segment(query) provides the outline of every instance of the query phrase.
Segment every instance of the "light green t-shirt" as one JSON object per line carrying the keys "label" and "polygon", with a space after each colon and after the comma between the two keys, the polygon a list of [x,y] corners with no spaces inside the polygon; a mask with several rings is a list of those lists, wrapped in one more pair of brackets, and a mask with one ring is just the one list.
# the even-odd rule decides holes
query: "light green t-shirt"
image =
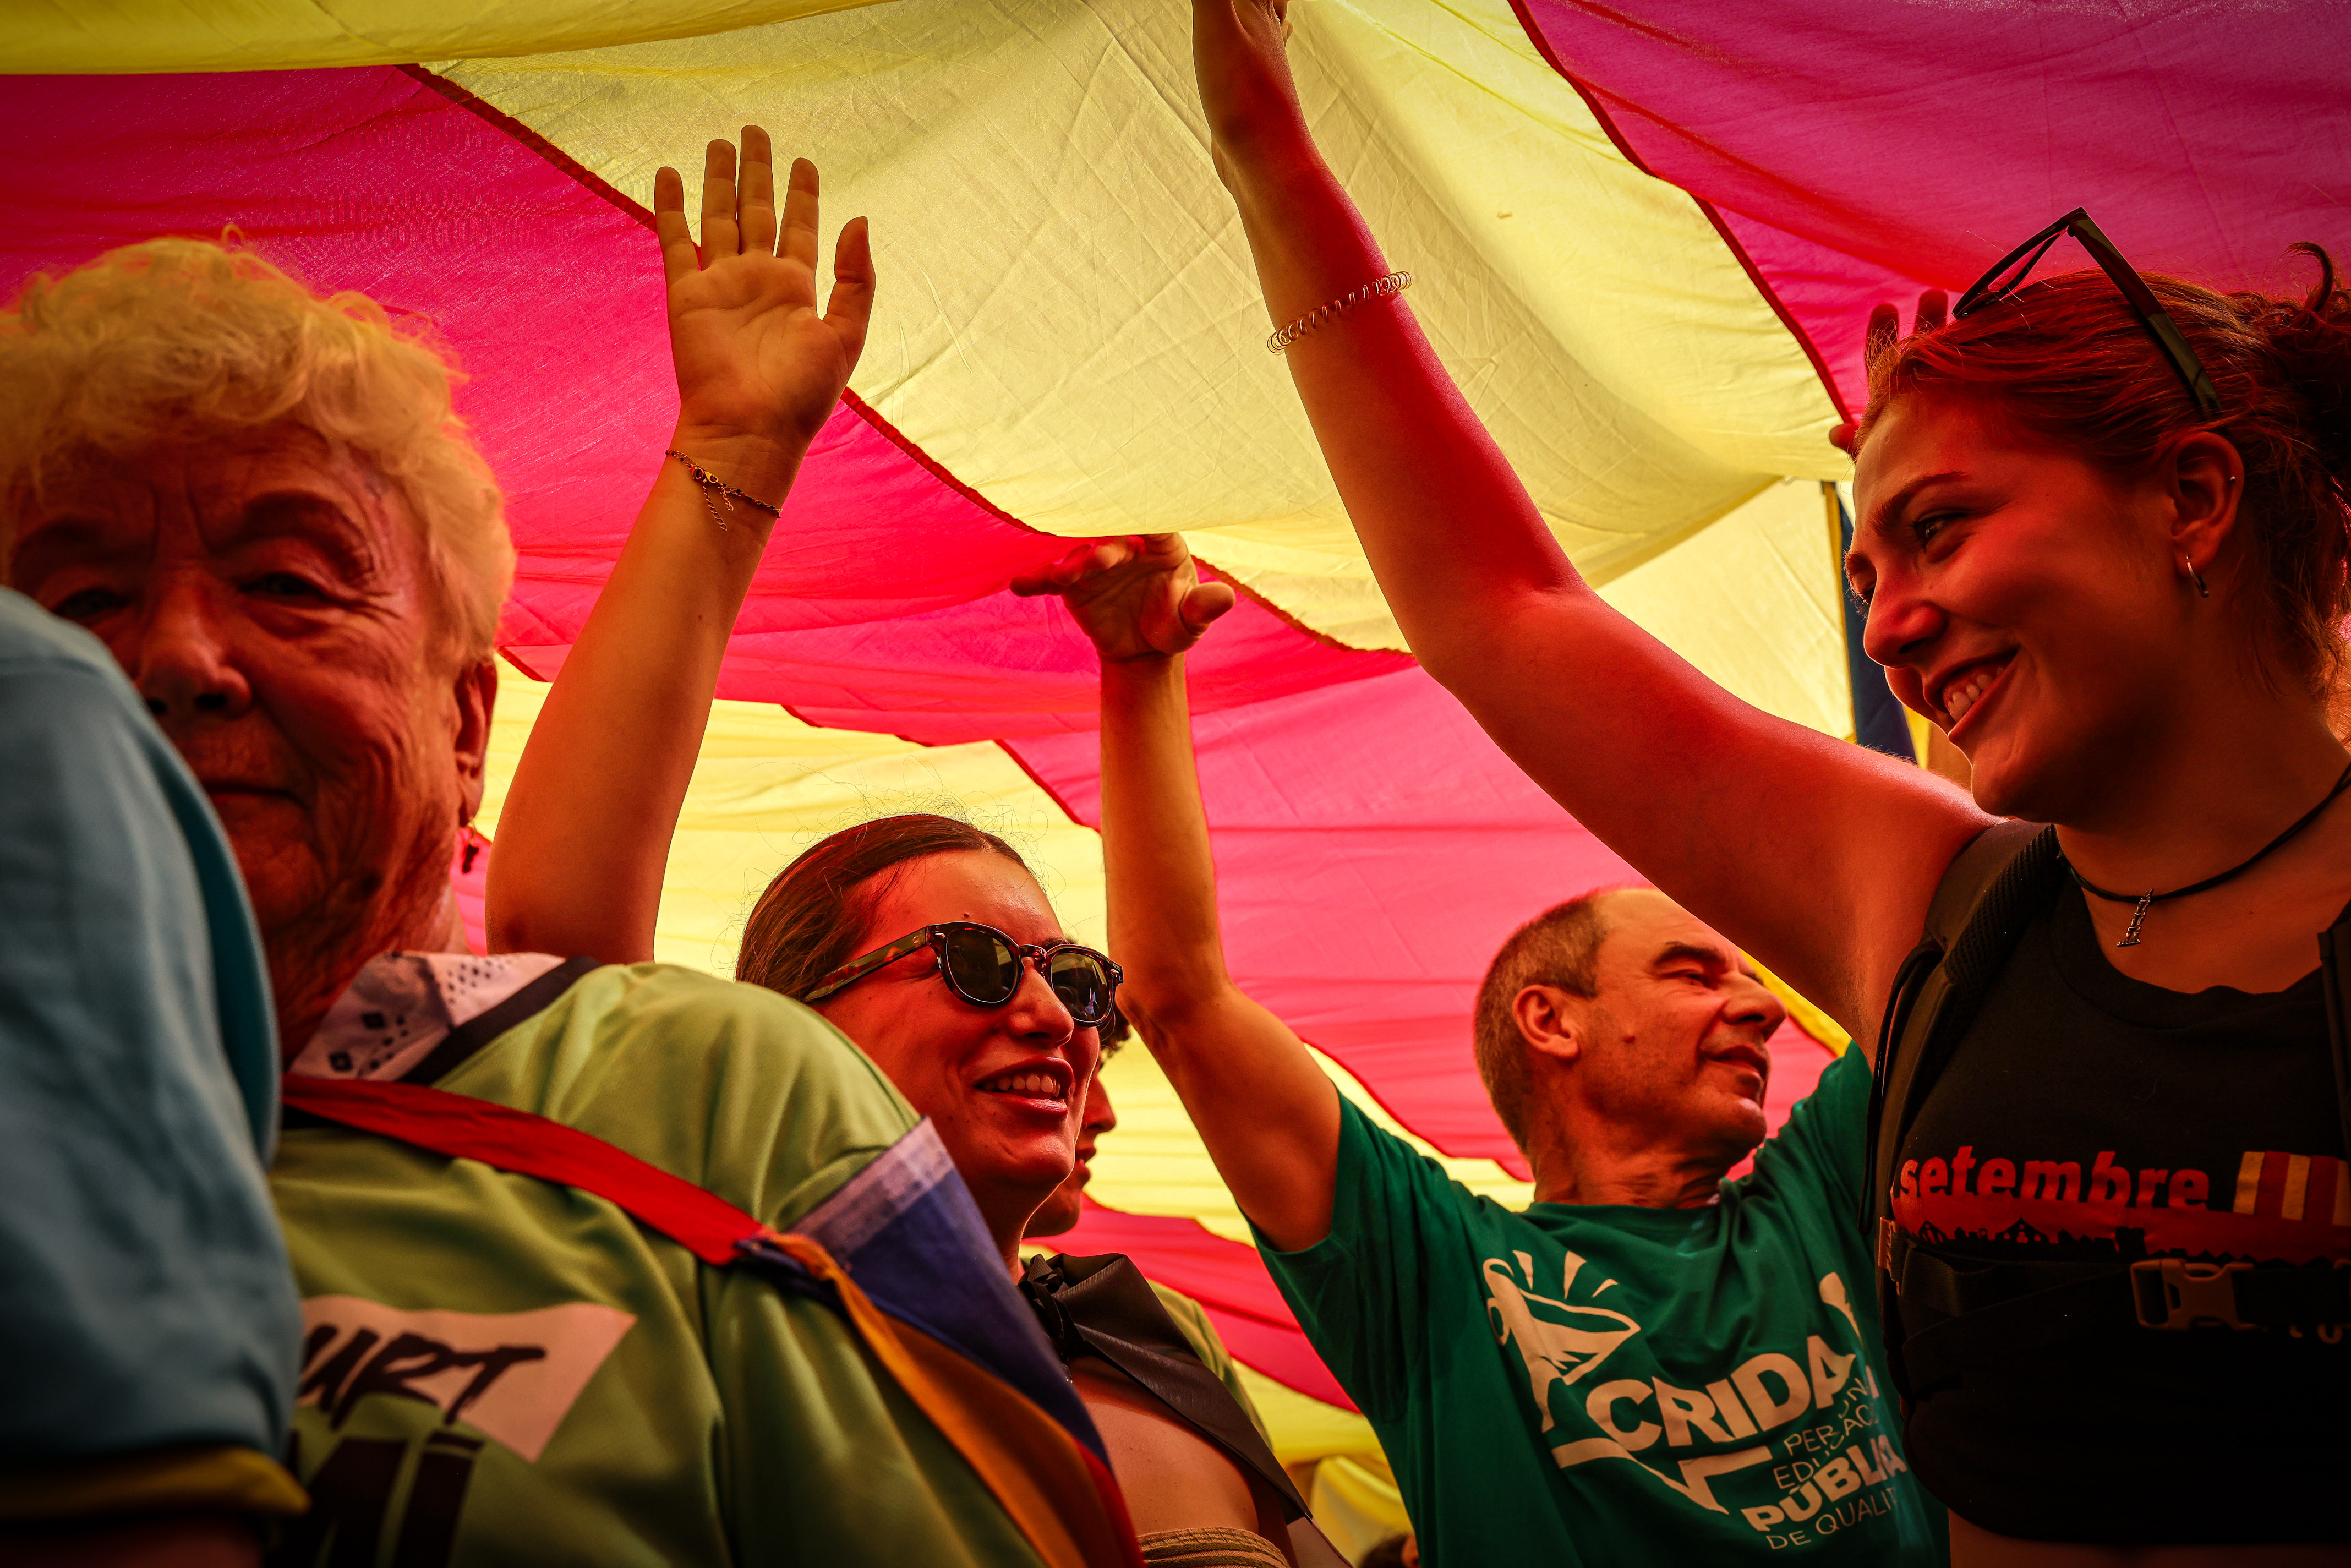
{"label": "light green t-shirt", "polygon": [[1438,1166],[1344,1107],[1332,1234],[1309,1249],[1264,1256],[1310,1338],[1379,1436],[1431,1568],[1494,1564],[1760,1563],[1932,1566],[1944,1561],[1942,1516],[1907,1469],[1875,1318],[1875,1280],[1855,1215],[1871,1075],[1859,1052],[1847,1051],[1717,1204],[1696,1209],[1536,1204],[1516,1214],[1448,1179]]}
{"label": "light green t-shirt", "polygon": [[[272,1564],[386,1565],[846,1563],[1025,1564],[1038,1560],[973,1470],[865,1352],[837,1312],[745,1271],[713,1268],[588,1193],[338,1127],[290,1125],[271,1178],[304,1303],[306,1332],[292,1464],[314,1497],[313,1514],[292,1523]],[[810,1009],[762,989],[664,965],[601,967],[447,1073],[438,1087],[540,1113],[596,1135],[783,1228],[914,1126],[912,1113],[865,1056]]]}

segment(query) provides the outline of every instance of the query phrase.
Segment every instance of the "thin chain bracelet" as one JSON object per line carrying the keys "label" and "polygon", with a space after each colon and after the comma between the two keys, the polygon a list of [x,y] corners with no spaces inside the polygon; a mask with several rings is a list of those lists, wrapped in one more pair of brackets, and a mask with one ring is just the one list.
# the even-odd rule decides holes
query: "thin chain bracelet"
{"label": "thin chain bracelet", "polygon": [[1270,335],[1267,345],[1270,352],[1280,354],[1299,339],[1342,316],[1358,305],[1378,298],[1396,296],[1412,286],[1414,277],[1409,271],[1400,270],[1386,275],[1306,314]]}
{"label": "thin chain bracelet", "polygon": [[779,519],[779,507],[768,504],[727,484],[684,454],[669,448],[664,455],[680,461],[701,487],[704,500],[713,520],[721,531],[726,531],[728,525],[720,513],[713,491],[726,496],[727,508],[731,513],[737,500],[773,518]]}

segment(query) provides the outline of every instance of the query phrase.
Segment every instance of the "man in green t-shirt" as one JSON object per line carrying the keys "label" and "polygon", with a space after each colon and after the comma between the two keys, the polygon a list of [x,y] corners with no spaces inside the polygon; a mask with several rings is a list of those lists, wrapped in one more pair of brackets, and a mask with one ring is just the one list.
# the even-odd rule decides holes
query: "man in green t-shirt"
{"label": "man in green t-shirt", "polygon": [[[1861,1051],[1848,1051],[1768,1141],[1762,1099],[1783,1007],[1729,942],[1658,894],[1640,889],[1587,894],[1547,912],[1504,943],[1480,991],[1477,1057],[1498,1112],[1533,1168],[1537,1201],[1518,1213],[1470,1193],[1344,1100],[1290,1029],[1233,986],[1222,958],[1207,822],[1193,769],[1182,654],[1233,596],[1198,580],[1177,536],[1087,544],[1015,588],[1062,595],[1102,656],[1102,810],[1113,945],[1126,970],[1125,1007],[1184,1101],[1306,1332],[1382,1439],[1429,1564],[1788,1562],[1928,1566],[1943,1560],[1941,1516],[1907,1472],[1882,1363],[1870,1266],[1855,1219],[1870,1072]],[[1723,1179],[1752,1150],[1752,1174]]]}

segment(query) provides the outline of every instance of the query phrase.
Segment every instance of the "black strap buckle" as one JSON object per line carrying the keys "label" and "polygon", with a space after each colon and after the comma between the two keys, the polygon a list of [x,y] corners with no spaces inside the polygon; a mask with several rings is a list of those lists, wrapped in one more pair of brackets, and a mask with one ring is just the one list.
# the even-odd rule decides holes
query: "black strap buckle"
{"label": "black strap buckle", "polygon": [[2241,1317],[2237,1291],[2237,1276],[2252,1272],[2253,1265],[2245,1262],[2209,1263],[2168,1258],[2135,1261],[2129,1269],[2133,1300],[2138,1324],[2149,1329],[2183,1331],[2205,1326],[2248,1330],[2261,1326]]}

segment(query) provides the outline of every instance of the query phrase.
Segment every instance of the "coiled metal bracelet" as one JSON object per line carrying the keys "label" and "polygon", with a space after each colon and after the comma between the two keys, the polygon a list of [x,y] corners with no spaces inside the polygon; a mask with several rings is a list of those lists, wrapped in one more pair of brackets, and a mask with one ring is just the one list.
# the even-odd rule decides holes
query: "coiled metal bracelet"
{"label": "coiled metal bracelet", "polygon": [[1413,276],[1409,271],[1399,270],[1382,277],[1305,314],[1270,335],[1267,344],[1270,352],[1280,354],[1301,338],[1371,299],[1394,296],[1412,287]]}

